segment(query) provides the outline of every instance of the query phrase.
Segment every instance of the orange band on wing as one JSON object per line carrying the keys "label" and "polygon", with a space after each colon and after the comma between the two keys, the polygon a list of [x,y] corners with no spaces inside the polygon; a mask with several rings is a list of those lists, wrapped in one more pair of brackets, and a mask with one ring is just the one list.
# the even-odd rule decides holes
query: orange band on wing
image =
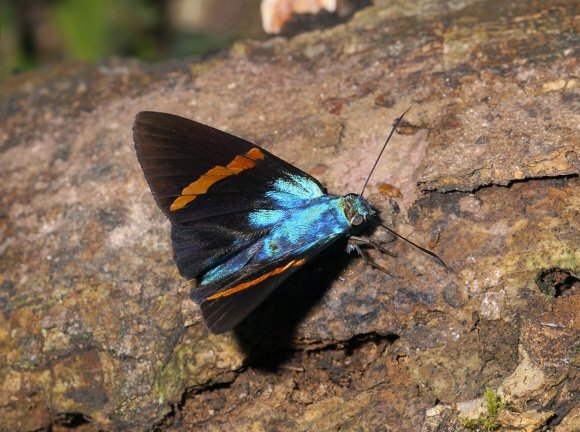
{"label": "orange band on wing", "polygon": [[174,211],[182,209],[190,202],[196,199],[198,195],[205,194],[212,185],[230,176],[239,174],[244,171],[255,167],[257,161],[264,159],[265,155],[259,148],[252,148],[243,155],[238,155],[225,167],[219,165],[212,168],[196,180],[183,189],[179,197],[177,197],[171,205],[169,210]]}
{"label": "orange band on wing", "polygon": [[228,296],[244,290],[250,287],[258,284],[262,282],[272,276],[282,273],[291,267],[296,266],[302,266],[305,262],[305,258],[300,260],[292,260],[285,265],[274,269],[267,273],[255,279],[242,283],[224,291],[214,294],[206,298],[206,300],[213,300],[219,298]]}

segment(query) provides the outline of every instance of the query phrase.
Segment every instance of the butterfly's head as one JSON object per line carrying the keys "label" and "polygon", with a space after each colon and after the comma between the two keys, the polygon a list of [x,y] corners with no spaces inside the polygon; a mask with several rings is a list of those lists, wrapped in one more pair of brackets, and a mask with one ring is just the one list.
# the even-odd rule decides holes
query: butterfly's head
{"label": "butterfly's head", "polygon": [[347,194],[341,198],[342,205],[346,217],[350,224],[352,229],[364,228],[372,215],[374,214],[374,211],[366,200],[359,195],[355,194]]}

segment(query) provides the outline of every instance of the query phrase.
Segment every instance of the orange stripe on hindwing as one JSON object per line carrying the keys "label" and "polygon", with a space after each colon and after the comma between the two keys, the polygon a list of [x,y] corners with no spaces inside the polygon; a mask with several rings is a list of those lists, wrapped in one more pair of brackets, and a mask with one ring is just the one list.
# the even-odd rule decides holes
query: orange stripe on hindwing
{"label": "orange stripe on hindwing", "polygon": [[250,287],[258,284],[262,282],[272,276],[282,273],[291,267],[296,266],[302,266],[305,262],[305,258],[300,260],[292,260],[285,265],[274,269],[267,273],[255,279],[242,283],[224,291],[214,294],[206,298],[206,301],[228,296],[244,290]]}
{"label": "orange stripe on hindwing", "polygon": [[184,188],[181,193],[170,206],[170,210],[174,211],[182,209],[189,203],[197,198],[197,196],[206,193],[211,186],[227,177],[238,174],[248,169],[252,169],[256,166],[256,162],[265,158],[264,153],[259,149],[254,147],[243,155],[238,155],[226,166],[216,166],[210,169],[196,180]]}

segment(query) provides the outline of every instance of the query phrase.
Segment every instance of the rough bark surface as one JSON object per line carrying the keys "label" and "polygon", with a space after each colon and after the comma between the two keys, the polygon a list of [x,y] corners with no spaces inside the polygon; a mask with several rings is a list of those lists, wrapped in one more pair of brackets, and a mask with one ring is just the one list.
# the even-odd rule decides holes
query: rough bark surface
{"label": "rough bark surface", "polygon": [[[8,431],[59,430],[241,430],[442,431],[473,427],[484,407],[481,396],[490,387],[509,405],[496,418],[503,429],[572,431],[579,427],[580,193],[580,152],[579,7],[577,1],[425,1],[415,5],[384,0],[361,11],[344,25],[287,39],[238,43],[229,53],[204,61],[151,66],[121,61],[98,66],[62,65],[4,79],[0,108],[0,157],[2,172],[0,206],[0,429]],[[319,178],[334,193],[358,192],[394,119],[408,107],[412,108],[375,174],[368,197],[386,222],[414,241],[434,249],[454,270],[454,275],[400,240],[389,244],[398,257],[373,256],[398,278],[386,276],[339,249],[329,252],[288,281],[234,333],[209,335],[172,261],[168,223],[156,207],[138,165],[130,138],[135,112],[148,109],[180,114],[248,138]],[[380,181],[397,187],[402,195],[394,199],[376,192]]]}

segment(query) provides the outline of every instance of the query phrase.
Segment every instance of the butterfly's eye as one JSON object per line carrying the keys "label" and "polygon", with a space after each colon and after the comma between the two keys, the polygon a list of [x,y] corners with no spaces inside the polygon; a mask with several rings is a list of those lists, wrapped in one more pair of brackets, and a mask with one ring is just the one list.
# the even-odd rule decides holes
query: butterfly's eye
{"label": "butterfly's eye", "polygon": [[357,226],[361,225],[364,221],[365,220],[363,216],[360,214],[356,214],[351,218],[350,223],[353,226]]}

